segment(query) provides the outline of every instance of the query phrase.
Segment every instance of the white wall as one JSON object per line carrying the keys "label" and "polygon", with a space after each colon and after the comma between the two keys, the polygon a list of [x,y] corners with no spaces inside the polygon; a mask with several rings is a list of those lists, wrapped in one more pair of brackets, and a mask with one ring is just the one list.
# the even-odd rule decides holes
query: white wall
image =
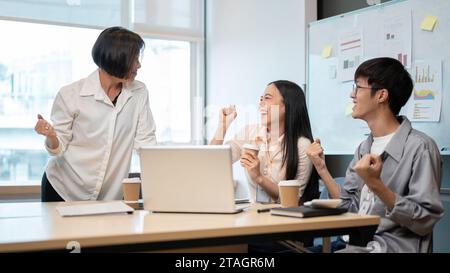
{"label": "white wall", "polygon": [[296,82],[300,85],[305,83],[306,51],[306,31],[307,23],[316,19],[317,11],[317,0],[206,0],[206,97],[208,122],[206,128],[209,141],[217,124],[217,111],[220,106],[231,104],[237,104],[238,117],[235,123],[230,129],[228,137],[248,122],[256,121],[257,117],[256,111],[246,115],[242,112],[256,105],[268,82],[282,79]]}
{"label": "white wall", "polygon": [[[208,106],[218,106],[230,104],[245,105],[256,105],[265,87],[269,82],[282,79],[294,81],[300,85],[305,83],[306,43],[306,26],[309,21],[316,20],[317,8],[316,0],[206,0],[206,101]],[[210,125],[208,131],[212,130]]]}

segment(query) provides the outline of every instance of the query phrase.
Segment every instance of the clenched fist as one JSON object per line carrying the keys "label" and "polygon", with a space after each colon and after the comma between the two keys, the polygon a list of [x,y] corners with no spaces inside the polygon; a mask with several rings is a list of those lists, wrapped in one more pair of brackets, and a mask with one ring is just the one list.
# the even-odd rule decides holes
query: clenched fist
{"label": "clenched fist", "polygon": [[320,140],[321,139],[317,139],[307,148],[306,153],[308,157],[312,162],[318,172],[322,170],[326,169],[325,159],[324,155],[324,151],[321,145]]}
{"label": "clenched fist", "polygon": [[236,109],[234,105],[230,105],[229,107],[222,108],[220,111],[220,121],[221,125],[227,129],[235,119],[237,116],[237,114]]}
{"label": "clenched fist", "polygon": [[361,177],[370,189],[376,187],[379,182],[383,164],[381,158],[377,155],[370,154],[366,154],[357,162],[353,168],[357,174]]}
{"label": "clenched fist", "polygon": [[47,137],[55,137],[56,135],[56,133],[52,125],[48,122],[39,114],[37,115],[38,119],[38,120],[35,127],[35,131],[39,134],[43,135]]}

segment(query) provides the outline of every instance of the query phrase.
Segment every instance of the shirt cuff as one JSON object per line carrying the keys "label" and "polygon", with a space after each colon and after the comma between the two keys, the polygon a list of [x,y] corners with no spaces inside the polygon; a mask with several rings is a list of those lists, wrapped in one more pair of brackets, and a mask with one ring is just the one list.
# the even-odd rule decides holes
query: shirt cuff
{"label": "shirt cuff", "polygon": [[55,156],[60,155],[61,151],[61,146],[59,143],[59,146],[57,148],[53,149],[49,148],[45,142],[44,145],[49,154]]}
{"label": "shirt cuff", "polygon": [[395,201],[394,206],[392,210],[389,210],[386,206],[386,217],[402,225],[403,225],[407,226],[411,221],[411,215],[413,215],[412,207],[408,205],[407,199],[395,193]]}
{"label": "shirt cuff", "polygon": [[391,217],[394,213],[395,215],[395,210],[397,205],[398,199],[399,201],[399,197],[395,192],[394,195],[395,193],[395,198],[394,207],[391,209],[389,209],[386,205],[385,213],[386,211],[386,216],[389,217]]}

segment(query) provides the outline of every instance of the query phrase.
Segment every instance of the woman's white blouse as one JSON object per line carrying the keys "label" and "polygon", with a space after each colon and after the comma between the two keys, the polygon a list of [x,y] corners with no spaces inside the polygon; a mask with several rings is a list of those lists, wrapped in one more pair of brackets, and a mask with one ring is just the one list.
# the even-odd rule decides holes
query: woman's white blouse
{"label": "woman's white blouse", "polygon": [[[242,152],[242,146],[247,143],[258,145],[259,149],[258,157],[260,161],[260,168],[261,174],[269,177],[274,183],[278,184],[281,180],[285,180],[286,168],[282,162],[283,158],[282,143],[284,135],[277,139],[269,142],[267,139],[267,131],[265,128],[258,125],[248,125],[237,134],[229,141],[225,142],[231,146],[233,163],[240,159]],[[306,150],[312,142],[304,137],[298,138],[298,165],[297,174],[295,179],[300,181],[301,185],[299,194],[302,195],[311,174],[312,168],[312,163],[306,155]],[[251,179],[247,172],[245,172],[249,183],[250,198],[252,201],[265,202],[274,202],[278,200],[271,200],[267,194],[258,188],[257,184],[253,181]],[[260,196],[266,194],[265,198]]]}
{"label": "woman's white blouse", "polygon": [[51,184],[58,194],[66,201],[85,200],[118,200],[122,199],[121,181],[128,176],[133,148],[137,149],[143,145],[151,145],[156,144],[155,125],[149,104],[147,87],[141,82],[136,81],[124,85],[115,107],[101,87],[98,70],[87,77],[62,88],[56,96],[51,113],[51,119],[59,141],[59,148],[51,149],[45,145],[47,150],[52,157],[47,166],[46,173]]}

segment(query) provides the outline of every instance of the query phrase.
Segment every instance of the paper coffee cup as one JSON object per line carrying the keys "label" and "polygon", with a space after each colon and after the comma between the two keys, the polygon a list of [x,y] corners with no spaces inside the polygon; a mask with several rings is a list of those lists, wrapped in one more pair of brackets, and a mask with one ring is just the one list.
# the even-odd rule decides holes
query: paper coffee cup
{"label": "paper coffee cup", "polygon": [[282,207],[295,207],[299,205],[299,198],[300,182],[297,180],[282,180],[284,181],[280,181],[278,185],[279,189],[279,193],[280,201]]}
{"label": "paper coffee cup", "polygon": [[125,201],[125,204],[131,207],[136,210],[140,209],[141,207],[140,203],[138,202],[140,201]]}
{"label": "paper coffee cup", "polygon": [[259,151],[259,147],[255,144],[244,144],[243,147],[243,149],[250,152],[254,155],[257,156],[257,155]]}
{"label": "paper coffee cup", "polygon": [[125,202],[138,202],[141,186],[141,182],[140,178],[125,178],[122,182],[123,189],[123,193]]}

